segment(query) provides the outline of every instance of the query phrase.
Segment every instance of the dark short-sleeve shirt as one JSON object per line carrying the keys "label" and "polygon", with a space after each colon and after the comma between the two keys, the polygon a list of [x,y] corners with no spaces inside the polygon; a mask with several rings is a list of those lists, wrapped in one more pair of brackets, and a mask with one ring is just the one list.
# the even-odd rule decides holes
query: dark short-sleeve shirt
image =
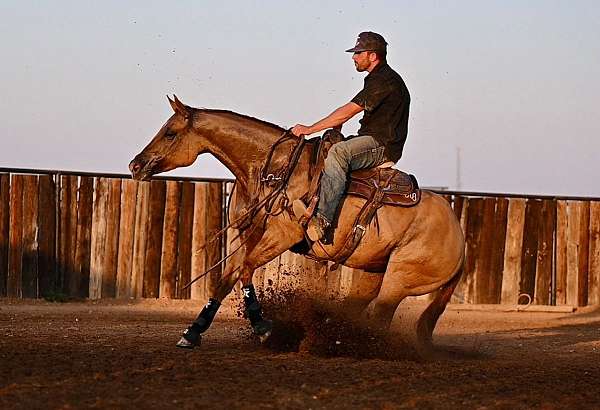
{"label": "dark short-sleeve shirt", "polygon": [[408,131],[408,123],[410,99],[410,94],[401,76],[388,65],[384,63],[379,65],[364,78],[364,87],[351,101],[362,107],[364,111],[363,117],[360,121],[361,126],[357,135],[369,135],[373,137],[384,146],[387,159],[396,162],[401,158]]}

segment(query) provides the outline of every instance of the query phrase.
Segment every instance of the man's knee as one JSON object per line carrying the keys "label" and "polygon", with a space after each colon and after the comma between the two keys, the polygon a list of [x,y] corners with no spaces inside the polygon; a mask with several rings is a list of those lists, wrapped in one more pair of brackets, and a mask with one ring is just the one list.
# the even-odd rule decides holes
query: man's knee
{"label": "man's knee", "polygon": [[351,158],[351,153],[344,143],[345,142],[341,142],[333,145],[329,151],[327,155],[326,162],[326,167],[333,166],[338,167],[343,169],[347,169],[349,165]]}

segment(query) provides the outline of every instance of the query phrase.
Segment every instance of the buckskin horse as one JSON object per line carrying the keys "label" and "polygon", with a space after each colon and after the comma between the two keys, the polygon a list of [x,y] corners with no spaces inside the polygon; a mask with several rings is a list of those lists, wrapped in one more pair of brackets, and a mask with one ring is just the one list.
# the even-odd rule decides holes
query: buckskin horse
{"label": "buckskin horse", "polygon": [[[347,195],[340,206],[335,234],[331,243],[307,243],[302,225],[292,212],[291,202],[306,195],[308,191],[315,144],[294,136],[279,126],[254,118],[224,110],[199,109],[186,106],[175,96],[168,99],[174,112],[146,147],[128,164],[134,180],[147,180],[156,174],[192,164],[201,153],[211,153],[235,175],[236,183],[228,211],[230,227],[236,231],[230,248],[236,250],[227,261],[220,279],[210,292],[211,296],[197,318],[185,332],[177,347],[192,348],[200,342],[202,333],[209,328],[223,299],[229,294],[238,280],[242,282],[246,311],[255,334],[264,340],[271,334],[272,324],[264,318],[252,284],[253,272],[286,251],[303,244],[314,259],[328,260],[342,249],[347,237],[356,230],[355,219],[366,200],[358,196]],[[433,192],[422,190],[419,204],[411,207],[403,207],[384,205],[376,211],[376,217],[363,230],[362,240],[344,262],[345,266],[379,274],[380,279],[376,286],[365,283],[364,290],[353,294],[354,306],[360,306],[360,317],[379,327],[387,329],[400,302],[406,297],[435,293],[416,322],[416,338],[419,343],[430,345],[437,320],[444,310],[461,276],[464,257],[464,238],[459,222],[447,201]],[[265,168],[280,171],[265,176]]]}

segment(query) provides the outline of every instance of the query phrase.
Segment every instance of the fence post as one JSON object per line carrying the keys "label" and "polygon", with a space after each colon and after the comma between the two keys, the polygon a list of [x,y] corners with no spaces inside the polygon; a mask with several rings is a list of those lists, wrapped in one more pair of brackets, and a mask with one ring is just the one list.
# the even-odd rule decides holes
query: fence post
{"label": "fence post", "polygon": [[23,175],[11,175],[10,200],[10,216],[9,239],[7,287],[7,296],[17,298],[22,297],[22,290],[21,286],[22,282],[22,236],[23,232],[22,228],[23,218]]}
{"label": "fence post", "polygon": [[54,176],[50,175],[40,175],[39,180],[38,214],[39,270],[39,296],[48,296],[57,291],[57,287],[58,281],[56,265],[56,249],[57,227],[56,219],[58,206],[56,194],[56,180]]}
{"label": "fence post", "polygon": [[122,180],[119,229],[119,241],[117,261],[116,294],[116,298],[128,298],[132,296],[131,287],[131,281],[134,243],[136,220],[136,206],[138,191],[138,182],[131,180]]}
{"label": "fence post", "polygon": [[38,239],[37,235],[38,231],[38,179],[37,175],[25,175],[23,187],[23,221],[22,225],[23,235],[22,274],[22,297],[27,298],[36,298],[38,294]]}
{"label": "fence post", "polygon": [[8,267],[9,235],[9,202],[10,198],[9,194],[10,188],[10,175],[3,172],[0,176],[0,297],[6,296],[7,287]]}

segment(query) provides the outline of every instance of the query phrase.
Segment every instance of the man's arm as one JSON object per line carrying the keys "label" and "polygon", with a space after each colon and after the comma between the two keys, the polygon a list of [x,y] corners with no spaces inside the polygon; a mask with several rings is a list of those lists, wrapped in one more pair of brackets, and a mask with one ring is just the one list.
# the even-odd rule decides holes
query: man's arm
{"label": "man's arm", "polygon": [[334,128],[339,127],[359,112],[363,111],[364,108],[353,102],[350,102],[334,110],[331,114],[310,126],[306,126],[301,124],[296,124],[291,130],[293,134],[297,136],[308,135],[330,128]]}

